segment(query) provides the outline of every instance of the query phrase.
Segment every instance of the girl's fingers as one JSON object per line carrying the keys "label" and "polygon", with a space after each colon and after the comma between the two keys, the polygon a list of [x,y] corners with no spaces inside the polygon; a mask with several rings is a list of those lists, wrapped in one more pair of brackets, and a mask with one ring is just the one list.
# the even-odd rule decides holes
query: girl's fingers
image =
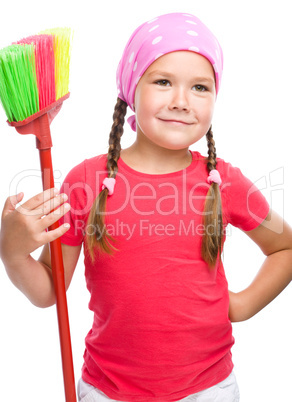
{"label": "girl's fingers", "polygon": [[24,194],[22,192],[18,194],[11,196],[7,198],[3,208],[2,217],[4,217],[10,212],[14,211],[16,207],[16,206],[23,198]]}
{"label": "girl's fingers", "polygon": [[[24,215],[31,216],[35,217],[37,219],[41,218],[51,212],[66,201],[68,197],[67,196],[66,194],[61,194],[52,196],[52,197],[47,200],[48,194],[44,194],[43,199],[46,200],[46,201],[37,207],[33,209],[27,209],[27,203],[25,203],[19,207],[17,209],[18,212]],[[29,204],[28,208],[31,208],[32,204],[33,203]],[[30,201],[33,199],[29,200]]]}
{"label": "girl's fingers", "polygon": [[1,253],[4,249],[7,255],[22,258],[27,256],[40,247],[49,242],[50,242],[63,235],[68,229],[65,225],[47,232],[46,229],[61,218],[70,208],[70,204],[64,204],[64,199],[61,195],[55,196],[54,189],[50,189],[32,198],[21,206],[16,208],[17,203],[22,200],[23,194],[9,197],[6,202],[3,213],[3,218],[1,224]]}
{"label": "girl's fingers", "polygon": [[45,203],[52,199],[57,195],[59,191],[54,188],[50,188],[52,189],[45,190],[44,192],[40,193],[33,197],[28,200],[20,206],[17,209],[17,211],[23,214],[28,215],[38,215],[40,211],[36,212],[33,211],[39,208]]}
{"label": "girl's fingers", "polygon": [[69,224],[64,224],[62,225],[56,229],[47,232],[43,232],[42,237],[42,243],[45,244],[53,241],[60,237],[64,234],[69,230],[70,226]]}
{"label": "girl's fingers", "polygon": [[53,211],[58,207],[64,203],[68,198],[66,194],[61,194],[54,197],[47,201],[42,205],[40,207],[33,210],[34,215],[38,217],[42,217],[45,215],[47,215]]}
{"label": "girl's fingers", "polygon": [[44,217],[39,221],[40,229],[43,230],[43,231],[56,222],[66,213],[70,210],[70,204],[66,203],[57,208],[50,213]]}

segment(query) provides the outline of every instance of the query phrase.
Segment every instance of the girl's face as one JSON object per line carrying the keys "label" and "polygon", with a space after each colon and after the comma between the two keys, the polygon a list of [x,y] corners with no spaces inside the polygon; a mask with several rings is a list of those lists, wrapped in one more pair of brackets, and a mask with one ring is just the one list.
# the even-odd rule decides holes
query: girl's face
{"label": "girl's face", "polygon": [[135,106],[137,130],[137,136],[144,136],[154,144],[161,147],[174,150],[187,148],[200,139],[208,132],[211,124],[216,96],[214,71],[210,63],[205,57],[190,51],[176,51],[162,56],[152,63],[140,79],[135,92]]}

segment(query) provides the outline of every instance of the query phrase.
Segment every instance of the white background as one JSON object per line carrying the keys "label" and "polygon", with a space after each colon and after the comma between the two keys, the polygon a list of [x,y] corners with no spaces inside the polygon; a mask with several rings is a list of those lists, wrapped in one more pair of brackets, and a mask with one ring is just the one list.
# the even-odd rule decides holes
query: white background
{"label": "white background", "polygon": [[[13,41],[50,27],[71,26],[75,33],[72,58],[70,97],[64,104],[62,110],[51,127],[54,146],[52,151],[57,187],[70,169],[84,159],[107,151],[108,134],[112,123],[112,114],[116,98],[115,71],[128,37],[138,25],[161,14],[176,11],[195,14],[207,24],[219,39],[224,53],[224,74],[213,123],[218,155],[241,169],[252,181],[262,183],[266,177],[267,185],[263,191],[271,205],[292,224],[291,204],[292,200],[291,137],[291,40],[292,34],[290,5],[286,0],[270,1],[197,0],[137,1],[119,1],[97,2],[85,0],[81,2],[53,0],[48,3],[30,0],[16,4],[6,2],[1,6],[0,49]],[[0,401],[60,402],[64,400],[55,307],[44,310],[34,307],[8,280],[2,262],[0,265]],[[246,322],[234,324],[235,344],[233,354],[242,402],[291,402],[292,320],[291,316],[292,294],[290,285],[275,301],[255,317]],[[26,199],[41,191],[38,154],[33,136],[21,136],[6,124],[6,116],[1,108],[0,119],[1,206],[9,195],[24,191]],[[232,227],[225,250],[225,267],[231,290],[238,291],[247,286],[255,275],[264,258],[256,246],[243,234]],[[83,262],[81,256],[68,294],[76,383],[80,375],[85,336],[91,325],[92,317],[87,307],[89,296],[85,288]],[[127,125],[122,144],[125,149],[135,139],[132,131]],[[191,147],[205,153],[207,145],[204,139]]]}

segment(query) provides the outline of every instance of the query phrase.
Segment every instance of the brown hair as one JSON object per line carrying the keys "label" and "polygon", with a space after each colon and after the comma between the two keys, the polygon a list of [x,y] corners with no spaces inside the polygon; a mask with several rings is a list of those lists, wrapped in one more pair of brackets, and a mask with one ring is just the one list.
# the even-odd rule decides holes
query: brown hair
{"label": "brown hair", "polygon": [[[108,193],[108,189],[104,188],[98,195],[94,202],[89,215],[87,223],[87,242],[88,250],[92,260],[94,260],[94,253],[96,249],[112,255],[114,250],[118,250],[110,243],[116,241],[106,230],[105,220],[106,204]],[[121,147],[120,140],[124,130],[124,122],[128,104],[119,98],[117,98],[113,116],[113,122],[109,138],[109,144],[106,169],[107,168],[109,178],[115,178],[118,171],[118,167],[117,163],[120,156]]]}
{"label": "brown hair", "polygon": [[[214,267],[218,257],[221,261],[221,256],[223,241],[222,207],[219,186],[217,183],[212,183],[209,188],[206,198],[204,210],[204,231],[202,247],[202,258],[208,263],[210,267]],[[217,163],[216,158],[216,152],[215,143],[213,136],[212,127],[211,127],[206,135],[208,148],[207,168],[209,172],[216,168]]]}
{"label": "brown hair", "polygon": [[[207,194],[204,211],[204,222],[205,228],[202,246],[202,257],[208,263],[210,267],[214,267],[218,257],[218,253],[220,259],[223,233],[222,228],[222,214],[220,190],[218,184],[212,183]],[[94,260],[95,249],[111,255],[116,249],[112,244],[115,240],[106,230],[105,220],[106,204],[109,189],[105,188],[98,195],[94,202],[89,215],[87,223],[87,244],[90,257]],[[113,117],[113,123],[109,138],[109,146],[106,166],[109,178],[115,178],[118,171],[118,167],[117,163],[120,156],[121,146],[120,141],[124,130],[123,128],[127,107],[127,103],[118,98],[115,107]],[[215,144],[211,127],[206,135],[208,146],[208,150],[207,167],[209,172],[216,168],[216,151]],[[212,227],[212,233],[208,230]],[[93,228],[90,233],[89,228]]]}

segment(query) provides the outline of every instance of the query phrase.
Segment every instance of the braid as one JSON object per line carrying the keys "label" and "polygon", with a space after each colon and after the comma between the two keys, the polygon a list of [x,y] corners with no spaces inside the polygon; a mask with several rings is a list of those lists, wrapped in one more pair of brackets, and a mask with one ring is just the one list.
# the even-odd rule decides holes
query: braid
{"label": "braid", "polygon": [[[212,183],[208,191],[205,204],[204,213],[204,225],[205,229],[203,238],[202,249],[202,257],[211,267],[215,267],[218,256],[221,261],[221,255],[223,239],[222,211],[221,196],[218,184]],[[216,168],[217,163],[216,158],[216,149],[213,137],[212,127],[211,127],[206,135],[208,147],[208,153],[207,164],[208,172]]]}
{"label": "braid", "polygon": [[[105,223],[106,204],[108,193],[108,189],[104,188],[98,195],[94,202],[89,215],[87,223],[87,235],[86,235],[89,253],[91,257],[92,261],[94,261],[94,252],[96,248],[105,253],[112,254],[116,248],[109,242],[115,240],[107,233]],[[118,171],[118,160],[120,156],[121,146],[120,142],[124,129],[123,129],[125,117],[127,110],[127,103],[118,98],[115,107],[113,117],[113,122],[109,138],[109,144],[107,160],[107,165],[108,177],[115,178]]]}
{"label": "braid", "polygon": [[119,97],[115,106],[113,117],[113,123],[109,138],[109,145],[108,154],[107,169],[109,173],[109,177],[115,178],[118,171],[118,167],[117,163],[120,156],[121,147],[120,140],[124,130],[123,128],[124,122],[125,117],[127,109],[127,103],[122,100]]}
{"label": "braid", "polygon": [[215,142],[213,138],[213,135],[212,128],[211,126],[207,134],[206,135],[208,148],[208,152],[207,167],[209,172],[214,169],[216,169],[217,162],[216,159],[216,151]]}

